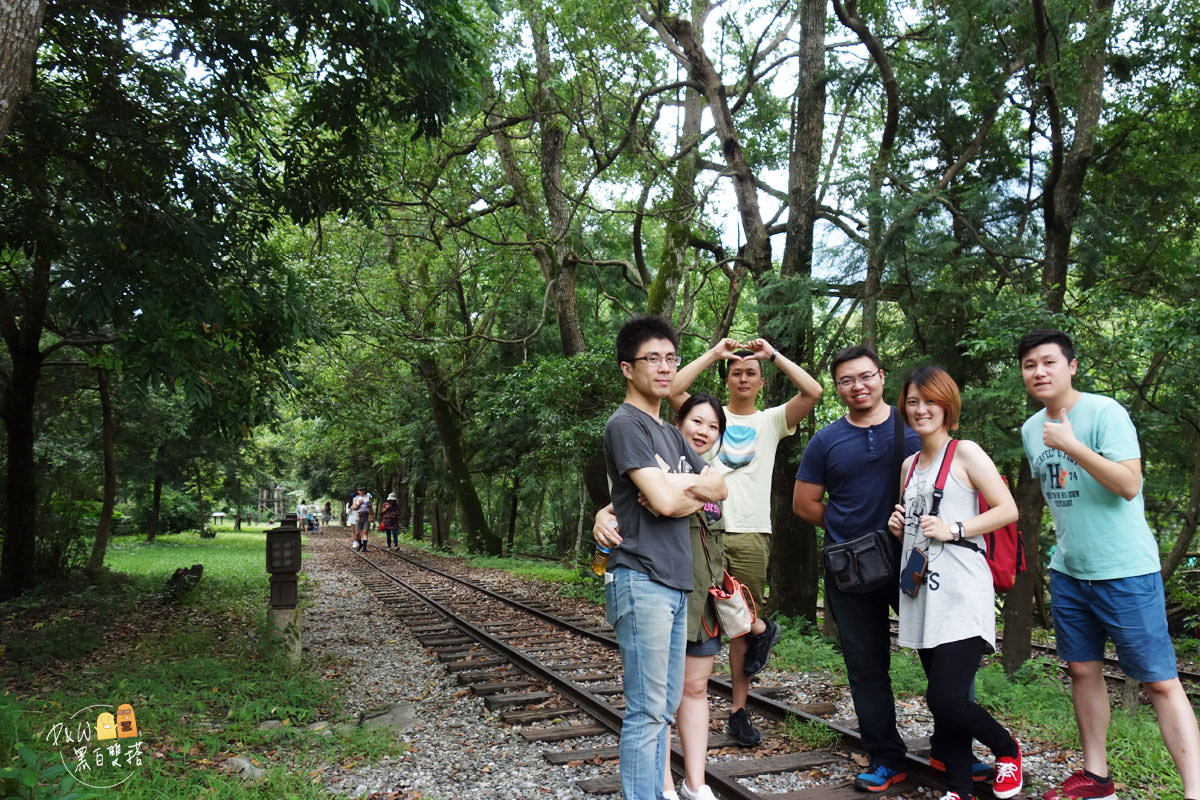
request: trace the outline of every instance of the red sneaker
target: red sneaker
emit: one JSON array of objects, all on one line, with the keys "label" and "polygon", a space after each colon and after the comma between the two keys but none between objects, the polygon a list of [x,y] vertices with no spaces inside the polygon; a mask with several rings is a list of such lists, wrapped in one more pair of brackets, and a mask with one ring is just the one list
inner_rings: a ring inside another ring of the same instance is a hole
[{"label": "red sneaker", "polygon": [[1018,754],[1014,757],[999,757],[996,762],[993,783],[993,795],[1000,800],[1005,800],[1019,793],[1023,784],[1022,762],[1019,742],[1018,744]]},{"label": "red sneaker", "polygon": [[1068,777],[1060,787],[1047,791],[1043,796],[1043,800],[1116,800],[1115,786],[1110,776],[1105,782],[1100,782],[1088,776],[1081,770]]}]

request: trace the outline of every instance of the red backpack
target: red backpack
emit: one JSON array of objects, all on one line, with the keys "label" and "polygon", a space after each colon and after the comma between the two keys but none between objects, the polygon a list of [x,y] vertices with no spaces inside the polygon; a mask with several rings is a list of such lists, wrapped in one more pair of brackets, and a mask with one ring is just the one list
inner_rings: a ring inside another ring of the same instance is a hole
[{"label": "red backpack", "polygon": [[[968,539],[951,543],[973,549],[985,556],[993,578],[993,588],[996,593],[1008,592],[1015,583],[1016,575],[1026,570],[1023,537],[1014,522],[983,535],[987,544],[986,551]],[[958,441],[950,439],[934,487],[935,503],[942,496]],[[904,483],[901,497],[913,474],[918,459],[914,457]],[[977,493],[980,514],[987,511],[989,507],[982,493]]]}]

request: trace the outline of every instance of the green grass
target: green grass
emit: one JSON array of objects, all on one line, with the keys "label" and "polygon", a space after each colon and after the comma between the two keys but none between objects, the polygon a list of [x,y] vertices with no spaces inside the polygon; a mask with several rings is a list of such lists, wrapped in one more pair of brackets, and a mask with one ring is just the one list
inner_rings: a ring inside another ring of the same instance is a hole
[{"label": "green grass", "polygon": [[794,744],[813,750],[833,748],[839,745],[842,739],[842,734],[822,724],[808,720],[803,720],[796,717],[789,717],[785,723],[784,735]]},{"label": "green grass", "polygon": [[777,668],[791,671],[815,673],[825,676],[835,686],[846,686],[843,660],[839,650],[821,634],[817,627],[801,617],[787,617],[777,614],[771,617],[783,627],[783,637],[772,652],[772,664]]},{"label": "green grass", "polygon": [[468,559],[468,563],[474,567],[500,569],[518,577],[554,583],[562,583],[575,582],[579,576],[578,571],[554,562],[531,561],[514,558],[486,556],[476,556]]},{"label": "green grass", "polygon": [[449,553],[434,548],[428,539],[415,540],[405,533],[401,538],[405,545],[419,551],[444,556],[462,557],[471,567],[498,569],[519,577],[554,584],[559,595],[566,598],[582,600],[602,605],[604,601],[603,582],[583,564],[573,567],[564,562],[559,562],[525,559],[517,557],[500,557],[459,553]]},{"label": "green grass", "polygon": [[475,556],[468,559],[468,563],[473,567],[499,569],[519,577],[554,584],[559,595],[567,598],[584,600],[602,605],[604,601],[603,584],[602,580],[584,566],[574,568],[560,563],[487,556]]},{"label": "green grass", "polygon": [[[372,759],[397,750],[400,744],[385,732],[358,728],[322,736],[304,728],[317,720],[343,721],[348,718],[334,682],[321,677],[322,664],[293,667],[268,652],[266,622],[267,579],[263,534],[222,532],[213,540],[190,534],[160,537],[152,544],[119,539],[110,549],[107,565],[111,573],[95,587],[54,587],[0,606],[0,620],[37,619],[41,624],[5,627],[0,642],[9,656],[22,655],[19,668],[10,657],[3,662],[9,682],[44,677],[44,669],[62,675],[58,681],[41,680],[20,696],[4,695],[0,701],[0,766],[20,767],[18,741],[51,765],[58,762],[58,752],[43,736],[52,724],[91,704],[133,704],[146,754],[141,765],[115,795],[136,800],[165,797],[298,798],[305,800],[332,797],[309,775],[323,764]],[[175,568],[204,563],[204,576],[199,585],[174,604],[158,598]],[[255,760],[269,775],[263,784],[248,784],[219,770],[216,765],[233,754]],[[258,724],[269,719],[282,720],[283,727],[258,731]],[[11,629],[28,628],[19,637]]]}]

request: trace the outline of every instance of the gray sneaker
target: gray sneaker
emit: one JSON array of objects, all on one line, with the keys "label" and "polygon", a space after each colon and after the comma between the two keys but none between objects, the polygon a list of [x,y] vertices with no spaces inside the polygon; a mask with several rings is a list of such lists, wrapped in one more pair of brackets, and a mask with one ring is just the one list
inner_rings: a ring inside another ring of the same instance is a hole
[{"label": "gray sneaker", "polygon": [[766,628],[762,634],[748,634],[748,645],[743,664],[744,674],[748,677],[756,674],[766,667],[773,647],[780,641],[782,633],[780,625],[771,620],[764,620]]}]

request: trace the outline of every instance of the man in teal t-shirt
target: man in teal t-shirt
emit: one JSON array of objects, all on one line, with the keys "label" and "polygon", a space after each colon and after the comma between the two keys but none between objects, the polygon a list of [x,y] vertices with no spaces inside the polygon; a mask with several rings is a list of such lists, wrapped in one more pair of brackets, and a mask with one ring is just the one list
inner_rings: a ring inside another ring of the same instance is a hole
[{"label": "man in teal t-shirt", "polygon": [[1107,766],[1106,745],[1109,710],[1107,690],[1101,668],[1106,638],[1113,640],[1123,672],[1142,683],[1151,699],[1165,743],[1179,771],[1187,800],[1200,800],[1200,733],[1192,707],[1179,681],[1174,650],[1167,630],[1164,595],[1157,545],[1144,516],[1140,446],[1129,414],[1114,399],[1075,390],[1071,382],[1078,366],[1070,338],[1058,330],[1034,330],[1021,339],[1017,354],[1027,392],[1045,407],[1023,423],[1022,438],[1026,455],[1053,515],[1057,545],[1050,566],[1052,608],[1059,656],[1068,662],[1077,723],[1084,758],[1083,769],[1069,776],[1061,786],[1044,793],[1044,800],[1106,800],[1117,797]]}]

